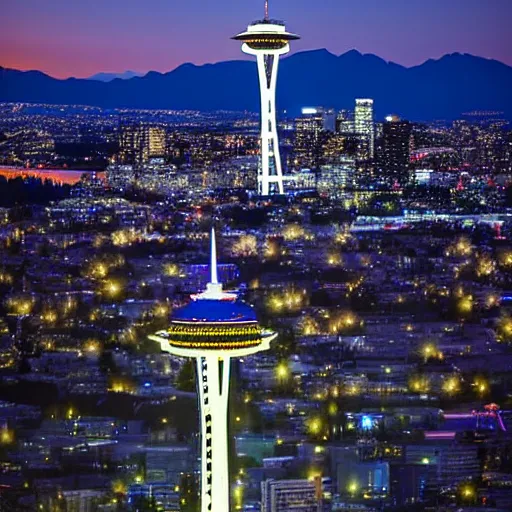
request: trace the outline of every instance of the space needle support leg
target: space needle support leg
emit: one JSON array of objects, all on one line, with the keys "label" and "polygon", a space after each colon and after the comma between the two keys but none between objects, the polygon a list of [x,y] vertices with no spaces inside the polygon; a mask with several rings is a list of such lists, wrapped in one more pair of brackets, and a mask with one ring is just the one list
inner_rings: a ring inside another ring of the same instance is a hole
[{"label": "space needle support leg", "polygon": [[265,196],[269,196],[269,187],[270,165],[269,166],[270,153],[269,148],[271,135],[270,128],[272,104],[272,93],[267,84],[265,54],[257,53],[257,62],[260,87],[261,109],[261,166],[258,177],[258,182],[259,194]]},{"label": "space needle support leg", "polygon": [[277,126],[276,103],[276,91],[279,61],[279,55],[274,55],[272,66],[270,89],[271,93],[271,104],[272,106],[270,116],[270,121],[272,128],[271,134],[273,151],[274,155],[275,169],[279,194],[284,195],[284,190],[282,174],[282,167],[278,137]]}]

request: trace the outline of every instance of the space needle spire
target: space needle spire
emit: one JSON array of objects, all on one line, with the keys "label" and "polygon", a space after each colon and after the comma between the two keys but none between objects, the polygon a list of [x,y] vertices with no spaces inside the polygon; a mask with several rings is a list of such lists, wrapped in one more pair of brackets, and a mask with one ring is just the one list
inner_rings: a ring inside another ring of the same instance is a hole
[{"label": "space needle spire", "polygon": [[263,20],[256,21],[249,26],[246,31],[234,36],[233,39],[242,41],[242,52],[256,56],[257,60],[260,89],[261,115],[261,161],[258,174],[258,191],[261,196],[269,196],[275,194],[284,194],[283,176],[277,129],[276,100],[276,90],[279,58],[290,51],[290,41],[299,39],[298,35],[287,32],[284,22],[269,19],[269,0],[265,0],[265,14]]},{"label": "space needle spire", "polygon": [[210,263],[211,271],[211,278],[210,283],[216,285],[218,284],[217,256],[216,239],[216,235],[214,226],[211,230],[211,249],[210,247],[211,259]]},{"label": "space needle spire", "polygon": [[225,292],[221,282],[219,282],[218,271],[218,266],[217,249],[215,228],[212,226],[210,240],[210,282],[207,283],[206,290],[201,293],[192,295],[192,299],[197,300],[215,300],[232,301],[237,299],[237,294],[233,293]]}]

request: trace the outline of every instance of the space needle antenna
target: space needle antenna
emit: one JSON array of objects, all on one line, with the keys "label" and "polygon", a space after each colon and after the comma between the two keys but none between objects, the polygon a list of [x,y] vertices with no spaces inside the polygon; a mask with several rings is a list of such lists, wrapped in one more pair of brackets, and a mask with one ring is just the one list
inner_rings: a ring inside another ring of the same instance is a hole
[{"label": "space needle antenna", "polygon": [[269,19],[269,0],[265,0],[265,16],[264,18],[267,22]]}]

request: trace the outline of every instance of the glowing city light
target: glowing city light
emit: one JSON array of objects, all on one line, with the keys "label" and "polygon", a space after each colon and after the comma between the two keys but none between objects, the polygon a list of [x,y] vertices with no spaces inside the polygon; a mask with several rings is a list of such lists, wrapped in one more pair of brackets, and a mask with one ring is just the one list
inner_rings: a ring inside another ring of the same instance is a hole
[{"label": "glowing city light", "polygon": [[265,259],[269,259],[269,260],[277,258],[280,254],[280,250],[279,245],[275,240],[267,239],[265,242],[264,248],[264,252],[263,252]]},{"label": "glowing city light", "polygon": [[306,423],[308,433],[313,436],[320,436],[323,431],[324,425],[321,417],[317,416],[310,418]]},{"label": "glowing city light", "polygon": [[413,376],[409,381],[409,387],[412,392],[424,394],[429,392],[431,387],[430,381],[428,377],[419,375],[420,376]]},{"label": "glowing city light", "polygon": [[291,242],[297,241],[306,238],[307,233],[304,227],[299,224],[286,224],[282,231],[282,236],[286,241]]},{"label": "glowing city light", "polygon": [[343,260],[342,255],[336,252],[330,252],[327,257],[327,261],[330,266],[339,266],[343,265]]},{"label": "glowing city light", "polygon": [[373,422],[371,417],[367,416],[363,416],[361,422],[361,426],[363,430],[371,430],[373,427]]},{"label": "glowing city light", "polygon": [[175,263],[168,263],[163,266],[164,273],[165,275],[169,277],[177,277],[181,274],[179,265]]},{"label": "glowing city light", "polygon": [[13,431],[5,427],[0,429],[0,444],[3,445],[9,445],[13,443],[14,441],[14,435]]},{"label": "glowing city light", "polygon": [[232,252],[233,256],[245,258],[249,257],[253,257],[257,256],[258,252],[258,245],[256,236],[252,235],[243,235],[236,241],[232,248]]},{"label": "glowing city light", "polygon": [[442,354],[434,343],[427,343],[421,348],[421,352],[425,361],[425,362],[432,358],[442,359]]},{"label": "glowing city light", "polygon": [[320,332],[320,327],[318,323],[314,318],[310,316],[305,316],[301,324],[301,330],[303,335],[307,336],[318,335]]},{"label": "glowing city light", "polygon": [[302,309],[307,304],[307,295],[305,290],[299,290],[293,287],[289,287],[281,291],[275,291],[270,294],[267,299],[267,306],[273,313],[283,313],[281,312],[293,313]]},{"label": "glowing city light", "polygon": [[482,396],[488,393],[490,389],[489,383],[487,379],[486,378],[481,376],[478,376],[474,378],[472,385],[478,395]]},{"label": "glowing city light", "polygon": [[478,277],[487,277],[491,275],[495,272],[496,264],[494,260],[488,255],[484,254],[478,258],[477,263],[476,272]]},{"label": "glowing city light", "polygon": [[359,489],[359,485],[357,481],[354,480],[350,482],[347,489],[348,489],[348,491],[353,497],[357,494]]},{"label": "glowing city light", "polygon": [[18,316],[24,316],[28,315],[32,312],[34,305],[34,300],[32,297],[19,296],[8,299],[7,305],[11,313]]},{"label": "glowing city light", "polygon": [[106,295],[112,298],[114,298],[120,295],[122,291],[122,288],[121,283],[115,280],[108,280],[106,281],[105,281],[103,290]]},{"label": "glowing city light", "polygon": [[41,317],[43,321],[44,322],[48,324],[54,324],[57,320],[58,317],[56,311],[52,310],[46,310]]},{"label": "glowing city light", "polygon": [[444,380],[442,387],[442,391],[446,394],[452,396],[460,393],[461,389],[461,385],[460,378],[455,375],[449,377]]},{"label": "glowing city light", "polygon": [[469,314],[473,311],[474,303],[473,298],[471,295],[467,295],[460,298],[457,305],[460,313],[465,315]]},{"label": "glowing city light", "polygon": [[472,255],[473,247],[469,239],[465,237],[461,237],[447,249],[447,255],[454,255],[460,257],[466,257]]},{"label": "glowing city light", "polygon": [[512,316],[506,315],[504,314],[499,320],[497,326],[498,341],[503,342],[508,342],[506,343],[512,342]]},{"label": "glowing city light", "polygon": [[156,317],[163,318],[167,317],[169,315],[170,309],[167,303],[157,303],[153,308],[153,313]]},{"label": "glowing city light", "polygon": [[279,381],[285,381],[289,379],[290,375],[290,370],[287,363],[285,362],[281,362],[276,368],[276,375]]},{"label": "glowing city light", "polygon": [[329,332],[333,334],[341,334],[353,330],[353,329],[362,327],[362,321],[353,313],[349,311],[339,311],[341,312],[334,313],[329,320]]}]

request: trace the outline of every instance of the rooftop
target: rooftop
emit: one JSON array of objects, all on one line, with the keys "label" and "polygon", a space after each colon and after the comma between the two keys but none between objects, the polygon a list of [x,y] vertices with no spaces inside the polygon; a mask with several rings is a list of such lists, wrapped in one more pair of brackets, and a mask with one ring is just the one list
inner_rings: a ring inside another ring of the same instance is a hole
[{"label": "rooftop", "polygon": [[285,26],[285,22],[281,20],[273,19],[264,19],[260,20],[256,20],[249,25],[252,26],[264,24]]},{"label": "rooftop", "polygon": [[172,322],[195,322],[218,323],[233,322],[240,323],[257,321],[254,310],[248,305],[240,301],[228,301],[200,299],[191,302],[186,306],[174,312],[171,318]]}]

